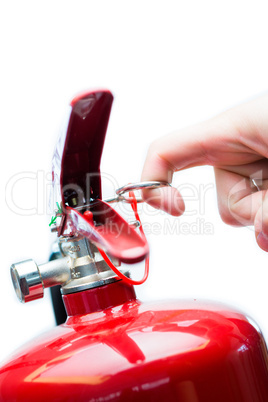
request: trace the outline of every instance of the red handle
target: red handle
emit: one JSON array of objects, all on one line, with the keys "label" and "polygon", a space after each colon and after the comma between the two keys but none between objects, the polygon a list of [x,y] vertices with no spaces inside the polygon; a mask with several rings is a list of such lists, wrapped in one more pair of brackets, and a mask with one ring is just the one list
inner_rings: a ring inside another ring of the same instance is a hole
[{"label": "red handle", "polygon": [[61,133],[55,152],[53,160],[53,178],[54,196],[53,204],[61,202],[63,213],[63,217],[58,234],[69,236],[70,228],[74,232],[82,234],[110,255],[126,263],[135,263],[145,259],[149,252],[148,244],[145,238],[138,235],[136,231],[108,204],[101,200],[101,182],[100,165],[103,147],[113,99],[112,94],[108,91],[103,90],[84,93],[74,98],[70,105],[70,111],[68,123],[65,132]]}]

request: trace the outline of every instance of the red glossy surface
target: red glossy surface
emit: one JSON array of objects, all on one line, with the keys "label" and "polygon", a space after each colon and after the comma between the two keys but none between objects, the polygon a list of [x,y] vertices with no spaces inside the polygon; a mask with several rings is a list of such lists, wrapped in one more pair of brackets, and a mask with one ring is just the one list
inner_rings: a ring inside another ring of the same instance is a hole
[{"label": "red glossy surface", "polygon": [[101,311],[106,309],[120,305],[128,301],[136,299],[136,295],[133,286],[128,285],[121,281],[117,281],[108,285],[100,286],[100,287],[87,290],[80,292],[72,293],[67,295],[63,295],[63,299],[66,311],[68,316],[81,315],[92,313],[97,311]]},{"label": "red glossy surface", "polygon": [[179,301],[175,302],[145,304],[132,300],[118,306],[89,314],[69,317],[66,323],[31,343],[16,354],[0,369],[0,401],[162,401],[199,402],[268,402],[268,383],[267,350],[261,335],[243,315],[221,305]]},{"label": "red glossy surface", "polygon": [[93,199],[97,199],[101,198],[101,188],[100,163],[111,109],[113,100],[113,95],[107,90],[86,92],[74,98],[71,104],[71,111],[66,132],[63,131],[56,148],[56,152],[54,156],[57,160],[54,164],[55,167],[60,169],[58,176],[60,180],[60,187],[63,206],[67,200],[65,194],[65,190],[75,190],[78,194],[78,201],[80,206],[84,204],[84,200],[88,204]]}]

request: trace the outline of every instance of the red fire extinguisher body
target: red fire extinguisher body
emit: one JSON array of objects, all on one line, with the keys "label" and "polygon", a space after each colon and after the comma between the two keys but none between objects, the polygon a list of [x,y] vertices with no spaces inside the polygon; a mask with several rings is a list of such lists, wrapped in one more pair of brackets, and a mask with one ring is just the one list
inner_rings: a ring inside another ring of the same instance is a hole
[{"label": "red fire extinguisher body", "polygon": [[30,343],[14,355],[0,370],[0,401],[165,401],[200,402],[264,402],[268,400],[268,358],[266,346],[262,336],[257,327],[245,316],[220,304],[201,303],[195,300],[146,303],[136,301],[134,288],[120,281],[109,285],[64,296],[64,300],[68,316],[66,323]]}]

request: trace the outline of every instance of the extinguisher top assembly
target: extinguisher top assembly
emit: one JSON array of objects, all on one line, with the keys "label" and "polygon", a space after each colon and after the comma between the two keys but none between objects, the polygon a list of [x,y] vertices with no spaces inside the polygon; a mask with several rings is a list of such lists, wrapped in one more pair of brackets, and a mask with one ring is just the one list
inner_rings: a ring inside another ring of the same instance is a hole
[{"label": "extinguisher top assembly", "polygon": [[147,240],[136,232],[135,228],[130,225],[106,202],[102,201],[100,163],[113,97],[109,91],[101,91],[82,94],[71,102],[69,119],[66,131],[62,132],[57,143],[53,159],[52,178],[53,190],[50,201],[51,205],[58,205],[57,218],[51,229],[58,231],[59,247],[63,257],[38,266],[31,259],[11,266],[12,279],[18,296],[21,301],[26,302],[42,297],[44,288],[54,286],[58,284],[62,286],[62,293],[67,294],[110,283],[119,279],[115,273],[105,262],[99,250],[106,251],[116,264],[123,262],[132,264],[145,259],[149,252]]},{"label": "extinguisher top assembly", "polygon": [[[118,190],[115,199],[102,200],[100,163],[113,97],[108,90],[86,92],[71,101],[66,129],[61,134],[54,153],[52,174],[53,186],[51,202],[57,209],[51,221],[51,229],[57,233],[57,243],[53,259],[47,263],[37,265],[32,259],[11,265],[11,274],[17,297],[24,303],[43,297],[44,288],[60,286],[67,317],[67,321],[29,343],[11,356],[0,368],[0,401],[160,401],[201,402],[268,402],[268,356],[265,342],[257,325],[243,314],[221,304],[190,300],[144,303],[137,301],[133,285],[144,282],[148,274],[148,260],[149,248],[138,216],[137,201],[132,191],[138,188],[163,186],[169,183],[149,182],[126,185]],[[130,224],[121,217],[111,205],[117,201],[129,202],[137,219],[135,225]],[[144,260],[146,269],[143,280],[134,282],[125,264],[133,264]]]}]

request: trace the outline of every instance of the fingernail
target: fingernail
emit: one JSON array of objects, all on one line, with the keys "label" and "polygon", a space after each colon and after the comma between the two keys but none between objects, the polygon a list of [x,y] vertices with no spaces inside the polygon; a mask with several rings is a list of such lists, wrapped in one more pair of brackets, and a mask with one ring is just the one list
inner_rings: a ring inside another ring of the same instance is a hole
[{"label": "fingernail", "polygon": [[261,231],[257,237],[257,240],[258,244],[263,250],[268,251],[268,236],[262,232]]}]

